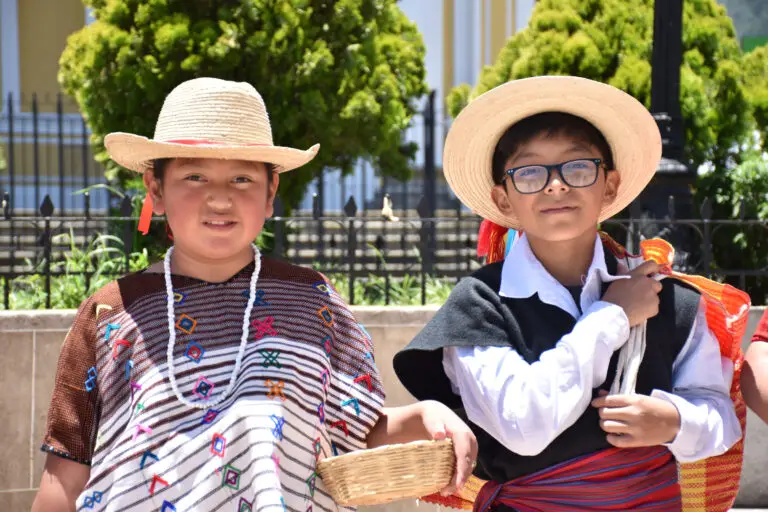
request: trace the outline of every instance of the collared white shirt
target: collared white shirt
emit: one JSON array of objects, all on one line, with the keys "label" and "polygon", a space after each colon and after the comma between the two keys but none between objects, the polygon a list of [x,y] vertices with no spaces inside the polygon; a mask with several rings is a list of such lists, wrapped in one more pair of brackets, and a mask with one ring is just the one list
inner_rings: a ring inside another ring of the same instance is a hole
[{"label": "collared white shirt", "polygon": [[[523,235],[513,245],[503,263],[499,296],[513,298],[528,298],[537,293],[541,301],[566,311],[578,320],[572,331],[561,338],[553,348],[542,353],[538,361],[529,364],[512,347],[449,347],[444,350],[443,365],[454,392],[460,395],[469,419],[491,435],[512,452],[529,456],[539,454],[560,434],[575,423],[591,403],[593,390],[605,382],[612,353],[627,341],[630,329],[629,322],[623,308],[600,300],[602,283],[624,278],[608,274],[602,242],[596,237],[593,260],[586,275],[580,299],[581,313],[569,291],[547,272],[531,250],[527,237]],[[730,359],[721,356],[718,342],[707,326],[703,299],[688,338],[673,364],[672,393],[654,389],[651,395],[668,401],[677,407],[681,418],[681,428],[673,442],[667,445],[679,462],[690,462],[724,453],[741,438],[741,430],[729,393],[734,368]]]}]

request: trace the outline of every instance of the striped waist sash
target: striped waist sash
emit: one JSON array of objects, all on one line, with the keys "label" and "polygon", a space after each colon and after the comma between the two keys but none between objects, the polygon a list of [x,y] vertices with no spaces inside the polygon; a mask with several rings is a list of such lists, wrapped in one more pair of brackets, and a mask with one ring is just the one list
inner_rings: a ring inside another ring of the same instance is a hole
[{"label": "striped waist sash", "polygon": [[552,512],[581,510],[596,511],[621,511],[634,510],[671,512],[682,510],[680,487],[678,481],[676,461],[668,450],[662,447],[648,447],[636,449],[625,449],[611,448],[565,462],[538,472],[518,478],[504,484],[488,481],[480,491],[474,505],[474,512],[492,511],[496,505],[505,505],[522,512]]}]

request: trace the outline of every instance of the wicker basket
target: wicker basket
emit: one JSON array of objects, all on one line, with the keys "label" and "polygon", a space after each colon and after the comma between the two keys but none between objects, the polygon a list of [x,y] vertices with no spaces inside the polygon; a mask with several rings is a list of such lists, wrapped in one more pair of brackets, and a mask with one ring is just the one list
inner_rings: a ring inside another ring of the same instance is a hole
[{"label": "wicker basket", "polygon": [[344,506],[377,505],[403,499],[412,499],[435,493],[449,484],[454,472],[456,463],[452,443],[449,439],[440,441],[423,441],[364,450],[322,460],[318,463],[317,470],[325,485],[337,504]]}]

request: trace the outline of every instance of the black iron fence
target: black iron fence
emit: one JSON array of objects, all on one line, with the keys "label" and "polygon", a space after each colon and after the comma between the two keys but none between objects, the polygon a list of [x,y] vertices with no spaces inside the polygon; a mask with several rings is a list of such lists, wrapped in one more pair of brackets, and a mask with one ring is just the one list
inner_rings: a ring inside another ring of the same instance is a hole
[{"label": "black iron fence", "polygon": [[[455,282],[483,264],[475,253],[480,219],[460,212],[442,217],[431,217],[423,199],[415,211],[396,217],[359,210],[351,197],[341,215],[331,216],[281,217],[279,204],[276,216],[267,226],[268,235],[261,240],[267,254],[319,270],[334,280],[337,288],[351,304],[413,304],[438,303],[444,300]],[[26,306],[16,296],[33,294],[38,307],[75,307],[76,303],[62,302],[62,294],[74,293],[78,302],[99,283],[145,266],[162,254],[144,254],[137,248],[141,241],[136,232],[137,219],[131,216],[133,208],[130,198],[123,199],[119,215],[105,217],[86,214],[82,216],[57,216],[50,196],[45,196],[36,215],[16,216],[11,213],[7,192],[3,197],[3,213],[0,225],[0,285],[2,289],[2,306],[7,309]],[[687,248],[677,254],[677,266],[684,270],[729,282],[752,293],[754,303],[763,303],[768,293],[768,261],[762,260],[750,265],[733,256],[739,248],[717,250],[716,240],[736,240],[742,235],[765,245],[768,240],[768,223],[748,219],[718,220],[704,215],[697,219],[650,220],[638,218],[612,219],[601,226],[631,251],[636,251],[642,238],[660,235]]]}]

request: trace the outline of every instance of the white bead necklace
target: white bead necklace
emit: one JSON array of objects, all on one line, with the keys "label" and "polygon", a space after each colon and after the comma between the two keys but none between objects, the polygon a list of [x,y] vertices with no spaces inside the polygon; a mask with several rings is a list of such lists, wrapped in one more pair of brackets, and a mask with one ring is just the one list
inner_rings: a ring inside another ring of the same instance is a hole
[{"label": "white bead necklace", "polygon": [[256,286],[261,268],[261,253],[255,245],[251,243],[254,254],[254,269],[251,277],[248,301],[243,320],[241,340],[239,349],[227,388],[222,392],[216,400],[202,402],[192,402],[186,399],[180,392],[175,378],[174,359],[174,350],[176,338],[175,301],[171,278],[171,256],[175,247],[170,247],[165,256],[164,263],[164,273],[166,289],[169,336],[167,352],[167,361],[170,383],[175,395],[179,401],[191,408],[203,409],[212,408],[222,402],[228,395],[234,386],[236,377],[239,372],[247,343],[249,328],[249,323],[256,296]]}]

